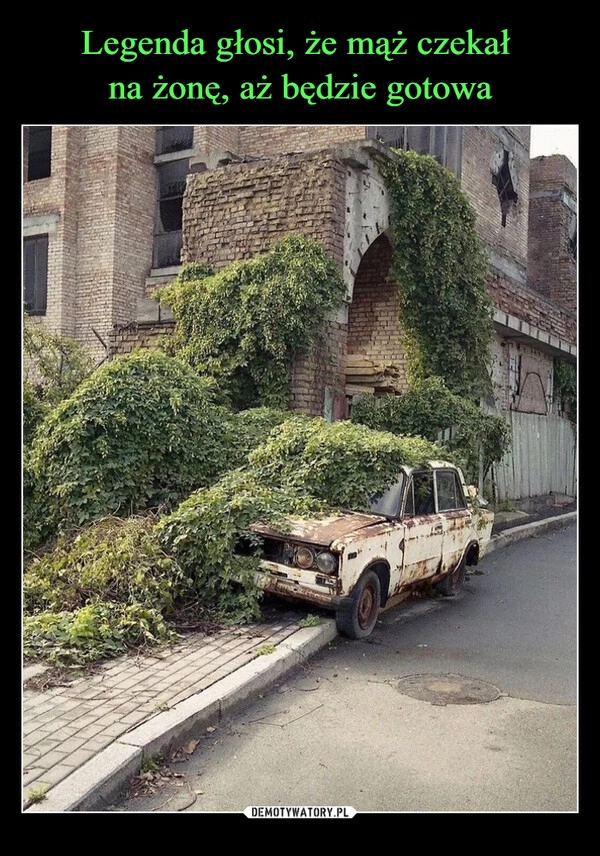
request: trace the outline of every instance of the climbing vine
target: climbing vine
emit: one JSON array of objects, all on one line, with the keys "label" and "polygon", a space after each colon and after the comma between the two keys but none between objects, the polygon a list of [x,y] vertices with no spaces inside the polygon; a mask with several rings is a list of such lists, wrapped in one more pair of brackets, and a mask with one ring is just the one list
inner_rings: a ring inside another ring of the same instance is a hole
[{"label": "climbing vine", "polygon": [[393,273],[399,287],[400,320],[407,340],[411,382],[430,376],[441,376],[451,392],[477,399],[489,385],[487,370],[492,332],[491,304],[485,290],[486,256],[475,229],[475,214],[454,175],[433,158],[408,151],[396,151],[397,159],[381,167],[391,199],[394,256]]},{"label": "climbing vine", "polygon": [[564,411],[567,411],[571,421],[577,422],[577,373],[575,364],[563,359],[557,358],[554,361],[554,399]]},{"label": "climbing vine", "polygon": [[292,366],[296,356],[307,351],[316,343],[323,320],[343,298],[345,291],[341,271],[318,243],[298,235],[288,235],[275,244],[270,251],[247,260],[236,261],[217,273],[212,273],[203,265],[186,266],[176,280],[155,293],[158,299],[172,310],[177,323],[172,344],[173,353],[204,375],[213,376],[236,410],[254,406],[287,407]]}]

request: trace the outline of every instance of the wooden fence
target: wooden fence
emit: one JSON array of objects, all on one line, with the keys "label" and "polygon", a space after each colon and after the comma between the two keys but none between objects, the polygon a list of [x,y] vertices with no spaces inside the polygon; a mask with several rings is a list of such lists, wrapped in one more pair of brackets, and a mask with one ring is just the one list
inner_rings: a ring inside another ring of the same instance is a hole
[{"label": "wooden fence", "polygon": [[547,416],[510,411],[505,414],[512,430],[512,448],[499,463],[494,465],[485,482],[486,494],[492,493],[496,502],[501,502],[506,499],[522,499],[554,493],[573,497],[577,496],[577,439],[575,430],[568,419],[552,415]]}]

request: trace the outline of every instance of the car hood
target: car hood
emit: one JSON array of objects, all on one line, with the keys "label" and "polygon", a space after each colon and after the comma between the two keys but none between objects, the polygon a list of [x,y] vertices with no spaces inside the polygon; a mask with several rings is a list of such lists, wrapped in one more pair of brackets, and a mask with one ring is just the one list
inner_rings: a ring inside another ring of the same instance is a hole
[{"label": "car hood", "polygon": [[251,526],[252,531],[265,535],[285,539],[291,539],[304,541],[324,546],[328,546],[338,539],[361,530],[367,527],[387,522],[386,518],[376,515],[371,515],[354,512],[350,512],[322,518],[300,519],[289,519],[290,526],[284,530],[272,528],[266,524],[256,523]]}]

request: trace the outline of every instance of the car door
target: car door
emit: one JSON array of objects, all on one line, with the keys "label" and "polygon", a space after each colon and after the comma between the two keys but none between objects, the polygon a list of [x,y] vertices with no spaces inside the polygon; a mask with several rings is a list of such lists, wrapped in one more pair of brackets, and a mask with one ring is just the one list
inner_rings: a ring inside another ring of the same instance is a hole
[{"label": "car door", "polygon": [[444,537],[444,517],[436,512],[434,470],[415,470],[410,476],[405,497],[403,514],[404,532],[404,546],[401,582],[403,586],[436,575],[441,562]]},{"label": "car door", "polygon": [[443,569],[455,566],[462,556],[471,536],[472,526],[472,516],[467,504],[462,485],[456,470],[449,468],[435,470],[434,474],[436,501],[436,506],[443,524]]}]

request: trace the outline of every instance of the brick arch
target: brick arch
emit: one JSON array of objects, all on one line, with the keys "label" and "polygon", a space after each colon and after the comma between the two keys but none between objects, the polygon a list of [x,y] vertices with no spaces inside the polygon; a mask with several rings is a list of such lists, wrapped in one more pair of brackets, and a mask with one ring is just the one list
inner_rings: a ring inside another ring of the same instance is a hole
[{"label": "brick arch", "polygon": [[[355,278],[352,299],[348,312],[347,352],[348,356],[347,385],[354,386],[353,378],[364,378],[350,368],[353,356],[362,356],[378,365],[384,364],[393,367],[394,386],[399,393],[409,388],[406,377],[406,360],[403,349],[401,328],[398,319],[399,311],[397,286],[391,275],[392,247],[386,234],[382,233],[370,245],[362,258]],[[366,380],[359,380],[359,384],[369,385]]]}]

